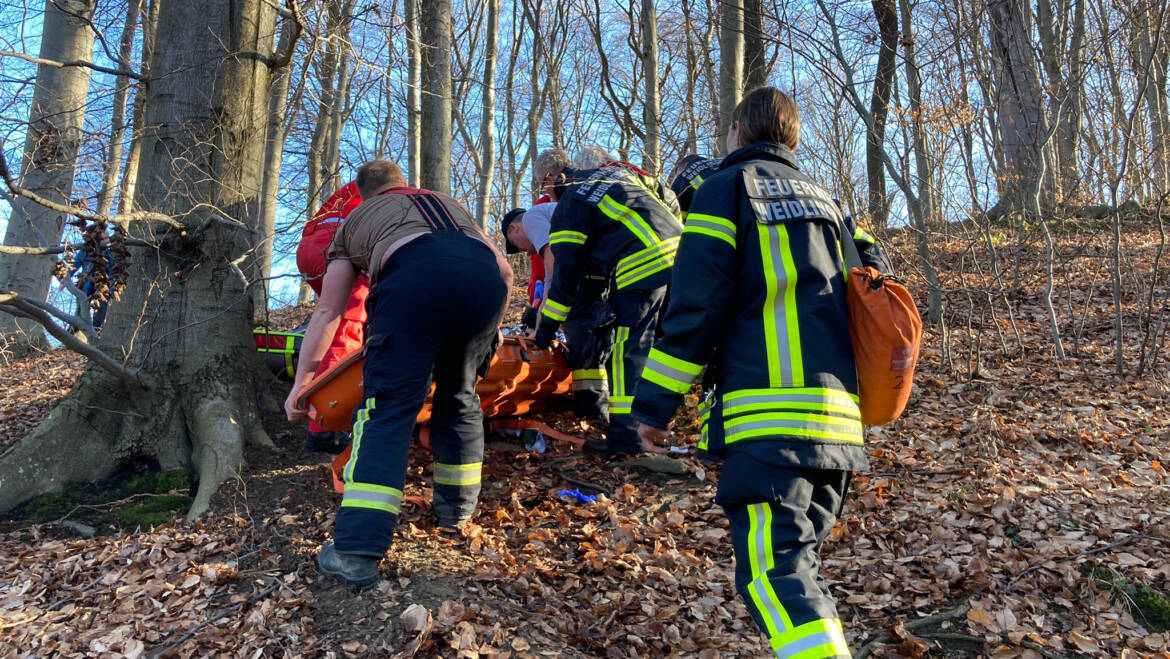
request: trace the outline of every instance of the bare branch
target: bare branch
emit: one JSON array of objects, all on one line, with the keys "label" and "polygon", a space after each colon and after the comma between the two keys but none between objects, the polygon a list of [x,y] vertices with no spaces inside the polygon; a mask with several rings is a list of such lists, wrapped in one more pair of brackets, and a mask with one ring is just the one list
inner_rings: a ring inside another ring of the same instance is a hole
[{"label": "bare branch", "polygon": [[99,65],[89,61],[80,60],[57,61],[31,56],[26,54],[10,51],[0,51],[0,56],[16,58],[40,65],[44,65],[57,68],[76,67],[81,67],[116,76],[125,76],[143,82],[148,82],[147,77],[138,72],[133,71],[128,68],[111,68]]},{"label": "bare branch", "polygon": [[84,220],[108,222],[125,227],[131,222],[142,221],[154,221],[162,223],[181,231],[187,227],[169,215],[144,211],[113,215],[86,212],[74,207],[51,201],[21,187],[16,183],[10,171],[2,149],[0,149],[0,174],[12,195],[16,197],[23,197],[52,210]]},{"label": "bare branch", "polygon": [[287,20],[292,20],[293,31],[286,42],[283,34],[278,45],[278,49],[269,60],[269,68],[274,69],[282,68],[290,64],[300,37],[304,31],[305,22],[300,8],[296,0],[288,0],[288,12],[277,7],[278,13]]},{"label": "bare branch", "polygon": [[151,378],[137,369],[131,369],[119,363],[95,347],[82,341],[53,321],[53,316],[70,323],[85,324],[72,315],[65,313],[46,303],[23,297],[15,293],[11,292],[6,294],[0,294],[0,310],[16,316],[32,320],[40,324],[65,347],[88,358],[118,378],[131,389],[152,389],[154,384]]},{"label": "bare branch", "polygon": [[[33,247],[0,245],[0,254],[29,255],[45,255],[60,254],[70,250],[79,251],[89,246],[85,243],[74,243],[69,245],[64,245],[53,247]],[[124,241],[125,246],[137,247],[160,248],[158,244],[136,239],[128,239]],[[108,245],[108,241],[103,241],[102,245]]]}]

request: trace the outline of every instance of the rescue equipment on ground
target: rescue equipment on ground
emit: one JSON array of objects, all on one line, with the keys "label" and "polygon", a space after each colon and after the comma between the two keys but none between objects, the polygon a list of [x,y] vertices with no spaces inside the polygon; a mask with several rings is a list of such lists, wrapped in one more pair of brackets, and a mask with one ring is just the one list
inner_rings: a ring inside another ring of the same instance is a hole
[{"label": "rescue equipment on ground", "polygon": [[883,425],[897,419],[904,411],[910,395],[923,331],[922,321],[913,298],[903,284],[871,267],[862,267],[860,256],[854,242],[844,233],[844,253],[849,273],[847,284],[847,301],[851,338],[857,366],[860,406],[862,422],[868,425]]},{"label": "rescue equipment on ground", "polygon": [[[546,437],[579,444],[582,440],[558,432],[544,424],[533,420],[509,418],[544,410],[552,397],[569,394],[572,386],[571,372],[564,358],[565,347],[558,343],[547,349],[537,348],[531,339],[521,336],[505,336],[492,360],[488,375],[480,380],[476,388],[485,416],[494,430],[516,430],[535,429]],[[353,412],[363,399],[362,372],[364,361],[363,351],[359,350],[351,353],[311,382],[298,398],[297,405],[308,410],[309,417],[325,430],[347,430],[351,429]],[[333,460],[334,490],[343,491],[343,485],[337,477],[350,457],[349,447]],[[429,422],[431,414],[431,394],[427,399],[416,421],[421,425]],[[429,444],[428,428],[420,428],[420,442]]]},{"label": "rescue equipment on ground", "polygon": [[304,338],[304,332],[307,328],[307,324],[286,332],[269,330],[262,328],[253,329],[254,341],[258,352],[264,357],[266,366],[277,376],[294,377],[301,344]]}]

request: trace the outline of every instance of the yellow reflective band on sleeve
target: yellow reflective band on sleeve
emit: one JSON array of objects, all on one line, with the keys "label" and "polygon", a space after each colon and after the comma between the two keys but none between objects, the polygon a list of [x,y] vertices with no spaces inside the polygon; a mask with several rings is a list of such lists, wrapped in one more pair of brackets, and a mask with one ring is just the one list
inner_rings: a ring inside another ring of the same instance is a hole
[{"label": "yellow reflective band on sleeve", "polygon": [[597,206],[603,214],[621,223],[647,247],[657,244],[659,240],[656,233],[641,217],[637,212],[617,202],[609,195],[605,195]]},{"label": "yellow reflective band on sleeve", "polygon": [[436,463],[434,465],[434,474],[433,479],[435,484],[458,486],[472,485],[480,483],[482,479],[482,462],[456,465]]},{"label": "yellow reflective band on sleeve", "polygon": [[375,409],[377,400],[373,397],[368,397],[365,402],[365,406],[359,410],[353,428],[353,437],[351,453],[350,457],[345,466],[342,473],[342,481],[347,484],[352,482],[354,472],[360,452],[361,443],[364,431],[364,425],[369,420],[371,411]]},{"label": "yellow reflective band on sleeve", "polygon": [[609,399],[609,407],[608,411],[611,416],[617,414],[630,414],[632,408],[633,396],[611,396]]},{"label": "yellow reflective band on sleeve", "polygon": [[395,488],[374,484],[350,482],[346,484],[341,507],[357,507],[378,510],[392,514],[399,515],[402,498],[402,491]]},{"label": "yellow reflective band on sleeve", "polygon": [[550,244],[579,244],[584,245],[587,239],[586,234],[576,231],[566,231],[554,232],[550,234]]},{"label": "yellow reflective band on sleeve", "polygon": [[772,225],[758,224],[759,236],[767,294],[763,310],[764,338],[768,363],[769,383],[773,388],[801,387],[804,383],[799,324],[795,296],[797,283],[795,267],[791,253],[787,229],[783,224]]},{"label": "yellow reflective band on sleeve", "polygon": [[642,379],[651,382],[675,393],[684,394],[688,391],[702,369],[701,365],[688,362],[671,356],[655,348],[651,350],[642,374]]},{"label": "yellow reflective band on sleeve", "polygon": [[734,222],[724,218],[704,214],[692,213],[687,216],[683,232],[702,235],[715,238],[724,241],[734,249],[736,245],[737,228]]},{"label": "yellow reflective band on sleeve", "polygon": [[844,636],[840,619],[818,619],[768,639],[777,659],[826,659],[842,656],[847,657],[851,654]]},{"label": "yellow reflective band on sleeve", "polygon": [[853,237],[853,241],[860,242],[871,245],[875,243],[875,239],[869,233],[857,226],[856,225]]},{"label": "yellow reflective band on sleeve", "polygon": [[553,320],[559,322],[563,322],[567,317],[571,309],[570,307],[560,303],[550,298],[546,298],[544,306],[541,314]]},{"label": "yellow reflective band on sleeve", "polygon": [[604,379],[606,375],[606,369],[580,369],[571,371],[573,379],[578,380],[597,380]]},{"label": "yellow reflective band on sleeve", "polygon": [[748,555],[752,579],[747,586],[749,605],[755,609],[765,624],[767,636],[772,639],[793,628],[790,617],[781,603],[768,578],[768,571],[774,568],[774,561],[771,530],[772,514],[769,502],[748,505],[749,527],[747,541]]},{"label": "yellow reflective band on sleeve", "polygon": [[690,183],[690,187],[697,190],[700,186],[704,180],[702,176],[696,175]]},{"label": "yellow reflective band on sleeve", "polygon": [[805,410],[839,415],[852,420],[861,420],[857,396],[838,390],[823,388],[792,388],[790,389],[756,389],[731,391],[724,396],[722,410],[724,418],[751,412],[791,410]]},{"label": "yellow reflective band on sleeve", "polygon": [[864,445],[863,424],[858,420],[813,413],[781,412],[753,414],[737,417],[724,423],[725,441],[728,445],[741,441],[762,437],[777,437],[824,440]]}]

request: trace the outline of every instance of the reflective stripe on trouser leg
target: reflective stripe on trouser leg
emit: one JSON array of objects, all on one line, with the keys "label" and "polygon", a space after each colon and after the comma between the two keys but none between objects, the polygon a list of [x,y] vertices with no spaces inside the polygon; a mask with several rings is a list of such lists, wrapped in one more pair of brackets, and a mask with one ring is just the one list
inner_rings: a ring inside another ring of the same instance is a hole
[{"label": "reflective stripe on trouser leg", "polygon": [[[729,520],[736,561],[736,586],[756,624],[767,637],[775,657],[786,659],[820,659],[850,656],[833,601],[827,594],[819,577],[819,547],[836,518],[835,503],[843,492],[832,493],[815,475],[777,473],[757,465],[745,470],[733,460],[724,470],[719,497]],[[727,503],[750,491],[772,490],[783,500],[741,504]]]},{"label": "reflective stripe on trouser leg", "polygon": [[400,509],[406,473],[407,455],[413,419],[395,420],[395,416],[405,416],[400,412],[380,406],[378,398],[370,396],[356,414],[352,454],[341,474],[345,490],[336,521],[334,539],[339,551],[372,556],[382,556],[390,545]]},{"label": "reflective stripe on trouser leg", "polygon": [[637,425],[630,414],[635,387],[640,378],[653,344],[659,314],[666,292],[666,286],[646,292],[611,292],[610,303],[617,315],[618,335],[615,340],[614,357],[611,364],[610,426],[608,436],[610,450],[627,453],[641,452],[641,442],[637,436]]}]

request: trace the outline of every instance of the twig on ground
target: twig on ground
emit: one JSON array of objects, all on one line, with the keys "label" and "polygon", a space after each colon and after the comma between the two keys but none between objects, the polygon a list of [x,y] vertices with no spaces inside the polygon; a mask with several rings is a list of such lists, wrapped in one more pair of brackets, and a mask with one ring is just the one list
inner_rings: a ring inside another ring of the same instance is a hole
[{"label": "twig on ground", "polygon": [[236,611],[265,597],[276,590],[281,584],[280,580],[244,601],[223,610],[189,630],[174,642],[162,649],[149,655],[149,659],[158,659],[178,647],[191,638],[201,629],[215,622],[226,615]]},{"label": "twig on ground", "polygon": [[[912,631],[957,618],[965,617],[971,606],[969,602],[964,602],[960,605],[947,611],[904,623],[903,628],[907,631]],[[869,656],[875,646],[892,642],[892,637],[888,631],[883,631],[863,646],[856,655],[856,659],[864,659]]]},{"label": "twig on ground", "polygon": [[1063,557],[1048,558],[1042,563],[1030,566],[1017,575],[1006,585],[1009,590],[1016,585],[1021,579],[1029,574],[1041,569],[1047,564],[1051,562],[1062,562],[1107,552],[1130,544],[1144,537],[1150,537],[1140,533],[1134,533],[1121,540],[1111,544]]}]

